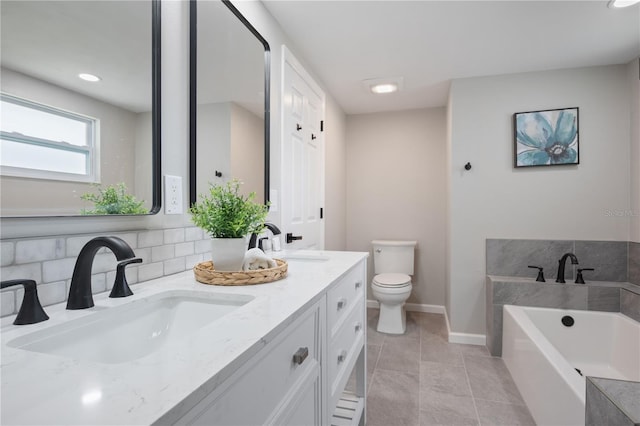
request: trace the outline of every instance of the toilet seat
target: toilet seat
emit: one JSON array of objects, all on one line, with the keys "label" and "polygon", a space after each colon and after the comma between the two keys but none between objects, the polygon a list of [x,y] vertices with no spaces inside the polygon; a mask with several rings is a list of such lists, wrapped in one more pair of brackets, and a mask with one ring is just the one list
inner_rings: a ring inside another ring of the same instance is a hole
[{"label": "toilet seat", "polygon": [[405,287],[411,285],[411,277],[408,275],[400,273],[385,273],[374,276],[373,280],[373,284],[380,287],[391,288]]}]

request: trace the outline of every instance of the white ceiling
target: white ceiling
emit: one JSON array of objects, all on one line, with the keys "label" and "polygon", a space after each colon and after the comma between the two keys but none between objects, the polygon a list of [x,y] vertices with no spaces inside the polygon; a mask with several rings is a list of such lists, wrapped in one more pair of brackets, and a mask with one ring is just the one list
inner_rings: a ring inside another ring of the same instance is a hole
[{"label": "white ceiling", "polygon": [[[609,9],[606,1],[400,1],[396,0],[372,1],[262,0],[266,7],[294,43],[301,55],[347,114],[353,114],[441,106],[446,105],[451,79],[567,68],[627,63],[640,55],[640,4],[624,9]],[[404,89],[399,93],[384,95],[372,95],[363,88],[362,80],[385,77],[404,77]]]},{"label": "white ceiling", "polygon": [[[150,1],[79,1],[75,0],[55,1],[15,1],[1,0],[0,5],[0,20],[1,63],[2,67],[25,74],[31,77],[137,112],[151,111],[152,12]],[[98,84],[80,80],[76,75],[81,72],[95,74],[103,78]]]}]

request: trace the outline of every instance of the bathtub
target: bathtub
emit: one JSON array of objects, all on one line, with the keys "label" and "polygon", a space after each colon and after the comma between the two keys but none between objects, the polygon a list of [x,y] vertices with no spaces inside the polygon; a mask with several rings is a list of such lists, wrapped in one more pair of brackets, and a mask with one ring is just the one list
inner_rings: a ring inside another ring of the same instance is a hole
[{"label": "bathtub", "polygon": [[[585,408],[586,376],[591,376],[636,381],[640,381],[640,324],[620,313],[554,309],[505,305],[503,312],[503,359],[537,425],[585,425]],[[570,324],[571,320],[565,317],[573,318],[573,325],[567,327],[563,322]],[[575,369],[580,369],[581,376]]]}]

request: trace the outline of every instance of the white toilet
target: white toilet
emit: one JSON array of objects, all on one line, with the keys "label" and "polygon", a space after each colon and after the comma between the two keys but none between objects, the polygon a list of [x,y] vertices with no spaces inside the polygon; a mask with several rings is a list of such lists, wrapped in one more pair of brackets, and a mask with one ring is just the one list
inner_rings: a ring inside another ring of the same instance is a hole
[{"label": "white toilet", "polygon": [[374,240],[372,241],[373,249],[374,275],[371,286],[374,297],[379,301],[380,309],[377,331],[392,334],[404,334],[406,330],[406,317],[403,305],[410,295],[412,290],[411,276],[414,272],[414,252],[417,241]]}]

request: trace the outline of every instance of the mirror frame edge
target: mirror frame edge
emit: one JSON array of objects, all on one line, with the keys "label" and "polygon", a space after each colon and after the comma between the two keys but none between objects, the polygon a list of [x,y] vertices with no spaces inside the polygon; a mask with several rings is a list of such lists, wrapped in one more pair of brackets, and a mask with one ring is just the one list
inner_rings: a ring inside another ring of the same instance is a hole
[{"label": "mirror frame edge", "polygon": [[[189,203],[191,207],[197,200],[197,190],[196,186],[197,170],[196,164],[197,146],[197,46],[197,0],[190,0],[189,17],[190,28],[189,33],[190,52],[189,89],[190,93],[189,108],[189,178],[190,182],[189,189]],[[264,105],[264,204],[269,206],[270,176],[270,78],[271,52],[269,44],[266,40],[232,3],[231,0],[220,0],[259,41],[264,46],[264,90],[265,94]]]},{"label": "mirror frame edge", "polygon": [[152,0],[152,106],[152,157],[153,161],[152,166],[152,206],[148,214],[151,215],[157,214],[160,210],[162,205],[162,184],[161,129],[161,34],[161,0]]}]

